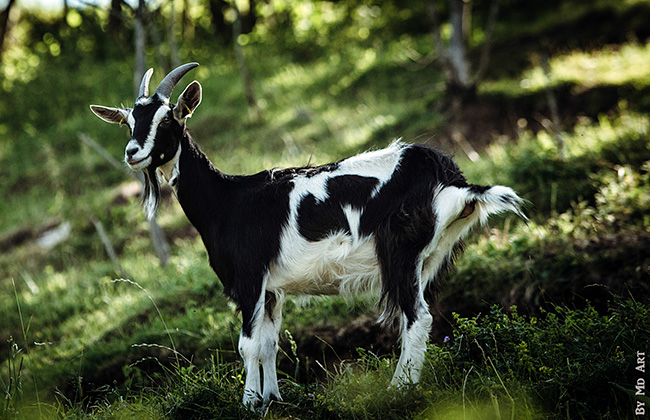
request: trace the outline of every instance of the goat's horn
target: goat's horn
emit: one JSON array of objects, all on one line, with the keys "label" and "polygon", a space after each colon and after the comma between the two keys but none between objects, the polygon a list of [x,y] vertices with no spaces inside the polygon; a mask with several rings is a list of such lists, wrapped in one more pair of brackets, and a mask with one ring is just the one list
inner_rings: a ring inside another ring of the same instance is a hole
[{"label": "goat's horn", "polygon": [[148,97],[149,91],[149,85],[151,77],[153,73],[153,68],[150,68],[144,75],[140,85],[139,91],[138,98],[147,97]]},{"label": "goat's horn", "polygon": [[165,77],[160,83],[155,92],[159,96],[164,98],[168,98],[171,96],[173,89],[179,80],[189,71],[194,68],[198,66],[198,63],[188,63],[178,67],[165,76]]}]

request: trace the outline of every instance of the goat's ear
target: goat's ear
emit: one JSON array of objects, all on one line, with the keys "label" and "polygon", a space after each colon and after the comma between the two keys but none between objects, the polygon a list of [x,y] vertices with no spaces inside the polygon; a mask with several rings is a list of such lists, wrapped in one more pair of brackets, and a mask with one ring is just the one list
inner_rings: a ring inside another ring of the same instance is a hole
[{"label": "goat's ear", "polygon": [[103,120],[110,123],[114,123],[121,124],[125,123],[128,116],[129,111],[125,109],[114,108],[95,105],[90,105],[91,111],[97,116]]},{"label": "goat's ear", "polygon": [[186,118],[190,117],[196,108],[200,104],[202,97],[202,87],[198,81],[194,81],[189,84],[179,97],[178,102],[174,109],[174,116],[179,122],[183,122]]}]

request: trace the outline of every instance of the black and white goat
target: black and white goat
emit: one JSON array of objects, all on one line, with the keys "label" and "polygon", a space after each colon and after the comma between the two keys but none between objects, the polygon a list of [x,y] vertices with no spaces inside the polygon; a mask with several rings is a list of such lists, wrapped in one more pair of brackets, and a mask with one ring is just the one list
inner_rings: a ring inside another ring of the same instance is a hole
[{"label": "black and white goat", "polygon": [[188,63],[170,72],[150,97],[148,87],[153,68],[144,75],[133,109],[121,109],[91,105],[92,112],[105,121],[127,125],[132,135],[125,152],[125,161],[132,169],[144,171],[147,180],[143,195],[143,206],[149,218],[155,213],[160,195],[160,182],[168,182],[188,218],[200,234],[208,252],[210,264],[223,284],[225,293],[238,305],[243,321],[238,348],[247,368],[243,403],[254,408],[280,398],[275,367],[283,304],[286,295],[352,295],[375,291],[381,298],[383,321],[398,316],[401,322],[401,354],[392,382],[394,386],[419,380],[432,320],[424,294],[448,266],[470,228],[486,221],[491,214],[510,211],[524,218],[521,208],[522,200],[508,187],[469,185],[452,159],[424,146],[394,142],[385,149],[368,152],[323,166],[264,171],[250,176],[226,175],[215,168],[189,135],[185,123],[202,100],[201,84],[193,80],[182,93],[175,104],[169,103],[173,88],[183,75],[199,64]]}]

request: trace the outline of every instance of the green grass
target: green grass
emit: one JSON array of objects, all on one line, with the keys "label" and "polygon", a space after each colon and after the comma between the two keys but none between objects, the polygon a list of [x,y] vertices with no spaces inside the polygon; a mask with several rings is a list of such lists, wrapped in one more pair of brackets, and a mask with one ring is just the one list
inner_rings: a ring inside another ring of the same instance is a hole
[{"label": "green grass", "polygon": [[513,96],[527,95],[538,92],[542,92],[548,88],[556,88],[568,85],[582,91],[605,86],[625,86],[630,85],[637,89],[647,89],[650,84],[650,72],[646,65],[650,56],[650,45],[633,42],[621,45],[610,45],[594,51],[572,51],[556,56],[549,60],[549,72],[547,75],[539,62],[522,72],[519,79],[508,78],[487,82],[481,86],[481,91],[486,94],[505,94]]}]

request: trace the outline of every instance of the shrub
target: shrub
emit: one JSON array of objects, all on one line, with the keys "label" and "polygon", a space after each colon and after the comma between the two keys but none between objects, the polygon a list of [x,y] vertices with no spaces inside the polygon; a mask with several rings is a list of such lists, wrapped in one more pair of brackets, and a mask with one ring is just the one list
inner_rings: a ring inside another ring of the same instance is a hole
[{"label": "shrub", "polygon": [[454,367],[453,374],[458,377],[473,369],[486,376],[500,375],[504,383],[521,383],[544,408],[558,417],[568,415],[579,418],[620,418],[629,416],[634,410],[633,387],[639,374],[635,371],[637,351],[643,351],[650,346],[650,307],[638,302],[628,300],[615,303],[606,315],[600,315],[590,304],[583,310],[572,310],[557,306],[553,312],[545,312],[541,318],[519,316],[514,306],[508,314],[496,305],[486,317],[462,318],[456,315],[455,337],[449,348],[450,358]]}]

